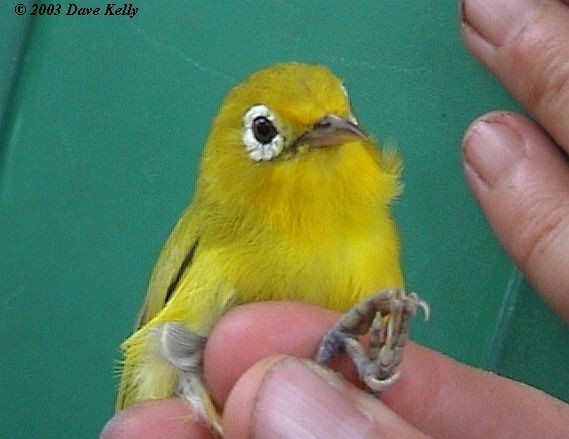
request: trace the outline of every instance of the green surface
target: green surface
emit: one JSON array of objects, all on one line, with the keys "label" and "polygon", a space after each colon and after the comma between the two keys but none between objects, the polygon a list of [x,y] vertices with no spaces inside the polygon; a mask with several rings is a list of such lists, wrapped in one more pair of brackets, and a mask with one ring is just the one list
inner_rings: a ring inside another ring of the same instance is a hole
[{"label": "green surface", "polygon": [[297,60],[326,64],[344,78],[360,121],[381,140],[396,139],[405,160],[406,191],[395,207],[402,234],[407,283],[432,303],[432,321],[414,323],[414,339],[472,365],[486,367],[538,386],[562,398],[569,399],[565,370],[569,359],[569,332],[531,292],[495,241],[461,174],[459,147],[462,132],[476,115],[495,108],[517,108],[507,94],[465,51],[458,35],[456,3],[409,0],[397,2],[362,2],[333,7],[330,2],[216,2],[206,3],[138,1],[136,17],[41,17],[36,20],[15,15],[12,4],[1,6],[2,43],[0,82],[1,149],[0,202],[0,387],[2,391],[0,437],[94,437],[112,412],[119,344],[131,328],[158,250],[192,192],[200,150],[222,97],[230,87],[254,70],[281,60]]}]

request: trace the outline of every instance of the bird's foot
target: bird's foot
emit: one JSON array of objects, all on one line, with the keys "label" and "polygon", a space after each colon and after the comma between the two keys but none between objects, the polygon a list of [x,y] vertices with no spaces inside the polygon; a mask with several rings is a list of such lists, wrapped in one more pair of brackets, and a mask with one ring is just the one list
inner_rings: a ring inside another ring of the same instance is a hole
[{"label": "bird's foot", "polygon": [[[429,317],[429,305],[415,293],[406,294],[402,289],[389,289],[376,294],[357,304],[341,317],[331,330],[326,334],[320,344],[316,357],[317,363],[326,363],[339,353],[346,352],[355,364],[360,377],[373,392],[382,392],[396,382],[401,372],[395,371],[402,359],[403,349],[407,338],[409,317],[419,308],[423,311],[426,321]],[[364,334],[369,331],[369,340],[367,352],[357,339],[358,335]]]}]

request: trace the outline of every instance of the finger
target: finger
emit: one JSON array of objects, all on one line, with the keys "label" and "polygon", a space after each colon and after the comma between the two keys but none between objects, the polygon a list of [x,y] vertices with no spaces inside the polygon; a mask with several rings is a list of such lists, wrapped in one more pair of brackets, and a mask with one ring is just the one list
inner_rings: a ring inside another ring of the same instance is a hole
[{"label": "finger", "polygon": [[[382,400],[424,433],[441,438],[499,437],[499,433],[508,432],[508,437],[553,437],[561,431],[569,431],[569,407],[538,390],[459,364],[444,356],[408,342],[402,365],[402,378],[384,394]],[[215,328],[206,346],[205,359],[206,380],[216,398],[226,398],[229,390],[243,373],[262,357],[285,352],[298,357],[312,357],[322,337],[337,317],[329,311],[300,303],[266,302],[241,306],[228,313]],[[350,363],[350,369],[354,380],[353,369]],[[221,406],[226,399],[218,400]],[[342,368],[349,367],[343,362]]]},{"label": "finger", "polygon": [[499,112],[486,115],[475,121],[468,130],[463,141],[463,158],[466,177],[500,241],[533,285],[556,310],[569,322],[569,272],[566,268],[569,261],[569,166],[566,158],[547,135],[531,121],[520,115]]},{"label": "finger", "polygon": [[519,101],[535,115],[537,119],[567,152],[569,149],[569,64],[569,6],[558,0],[463,0],[461,27],[464,40],[473,53],[497,76]]},{"label": "finger", "polygon": [[214,437],[210,429],[203,424],[192,420],[188,405],[180,399],[161,400],[151,401],[132,406],[116,414],[106,425],[100,435],[100,439],[140,439],[149,438],[180,439],[184,438],[213,439]]},{"label": "finger", "polygon": [[[561,438],[569,428],[569,406],[537,389],[484,371],[461,364],[447,357],[416,345],[410,345],[405,353],[406,359],[402,366],[402,379],[389,391],[384,394],[383,401],[396,412],[424,432],[438,438],[503,438],[508,437],[520,439],[542,437]],[[536,423],[536,418],[544,421]]]},{"label": "finger", "polygon": [[283,356],[277,356],[260,362],[247,371],[234,387],[225,406],[224,421],[227,436],[232,438],[271,437],[298,439],[320,437],[338,438],[371,437],[394,438],[425,438],[426,436],[410,425],[379,401],[340,378],[340,376],[309,361]]},{"label": "finger", "polygon": [[[208,339],[204,355],[204,368],[206,381],[210,384],[212,395],[217,404],[222,406],[237,379],[250,367],[260,360],[278,354],[283,354],[312,359],[317,346],[325,331],[332,327],[338,317],[337,313],[316,306],[294,302],[262,302],[239,307],[231,311],[219,321]],[[334,360],[335,368],[348,376],[356,383],[357,373],[351,363],[345,356]],[[259,314],[254,316],[255,309]]]}]

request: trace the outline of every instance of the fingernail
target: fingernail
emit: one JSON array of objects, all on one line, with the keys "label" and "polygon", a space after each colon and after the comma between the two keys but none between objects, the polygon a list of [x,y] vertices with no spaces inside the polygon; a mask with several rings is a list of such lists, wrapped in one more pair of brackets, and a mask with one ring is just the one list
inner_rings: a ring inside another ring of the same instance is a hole
[{"label": "fingernail", "polygon": [[462,18],[465,23],[473,28],[484,38],[492,44],[497,47],[501,46],[516,36],[523,28],[537,9],[539,2],[536,0],[463,0],[462,7]]},{"label": "fingernail", "polygon": [[155,437],[182,438],[193,437],[209,437],[209,428],[201,422],[194,422],[187,403],[178,398],[165,400],[147,401],[127,408],[114,416],[105,426],[100,434],[99,439]]},{"label": "fingernail", "polygon": [[526,154],[525,144],[522,137],[508,122],[509,116],[504,115],[499,119],[480,119],[471,126],[465,135],[463,143],[463,157],[465,168],[476,175],[486,186],[491,188],[509,177],[518,164],[522,161]]},{"label": "fingernail", "polygon": [[260,390],[253,418],[254,437],[299,438],[329,437],[340,438],[366,437],[375,430],[373,422],[353,405],[342,390],[344,384],[341,378],[330,372],[321,372],[318,366],[310,366],[300,360],[291,358],[278,363],[266,378]]}]

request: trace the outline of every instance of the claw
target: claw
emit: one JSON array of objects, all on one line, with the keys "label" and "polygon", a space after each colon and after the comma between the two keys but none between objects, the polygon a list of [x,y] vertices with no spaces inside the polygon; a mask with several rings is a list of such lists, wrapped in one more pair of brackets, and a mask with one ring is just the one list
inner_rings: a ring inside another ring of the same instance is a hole
[{"label": "claw", "polygon": [[381,348],[379,354],[378,359],[379,357],[379,363],[382,365],[388,365],[392,363],[395,355],[392,346],[387,344]]},{"label": "claw", "polygon": [[378,312],[371,325],[368,346],[368,353],[370,361],[375,361],[378,357],[382,347],[385,342],[385,327],[382,314]]},{"label": "claw", "polygon": [[424,316],[424,320],[427,321],[429,320],[430,316],[430,307],[427,302],[426,302],[423,300],[419,300],[419,301],[417,304],[417,305],[422,311]]},{"label": "claw", "polygon": [[414,303],[414,306],[412,312],[414,313],[417,308],[422,310],[424,317],[424,321],[428,321],[430,317],[430,307],[427,302],[419,298],[418,294],[413,292],[408,295],[408,297],[413,299]]},{"label": "claw", "polygon": [[364,381],[368,387],[372,390],[376,392],[383,392],[391,386],[400,378],[401,372],[397,371],[386,379],[380,379],[373,375],[369,375],[364,377]]}]

